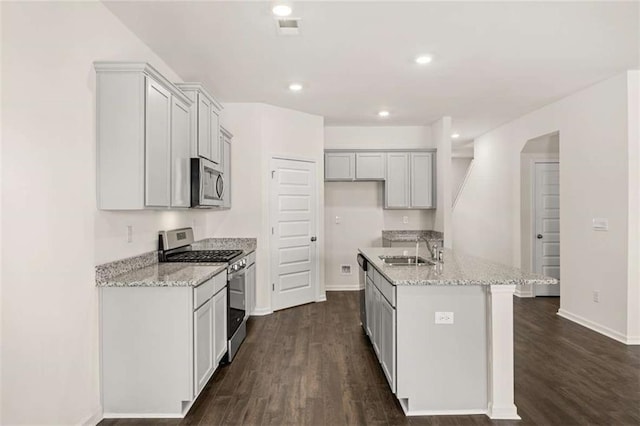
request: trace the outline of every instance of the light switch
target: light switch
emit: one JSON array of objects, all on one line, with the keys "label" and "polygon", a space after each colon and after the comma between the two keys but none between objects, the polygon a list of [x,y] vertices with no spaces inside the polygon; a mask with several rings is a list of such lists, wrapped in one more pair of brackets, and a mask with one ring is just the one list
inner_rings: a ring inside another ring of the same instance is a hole
[{"label": "light switch", "polygon": [[608,231],[608,219],[606,218],[593,218],[592,225],[593,230],[598,231]]},{"label": "light switch", "polygon": [[435,324],[454,324],[454,313],[452,312],[435,312]]},{"label": "light switch", "polygon": [[408,224],[409,222],[409,220],[408,216],[403,216],[402,221],[403,219],[403,224]]}]

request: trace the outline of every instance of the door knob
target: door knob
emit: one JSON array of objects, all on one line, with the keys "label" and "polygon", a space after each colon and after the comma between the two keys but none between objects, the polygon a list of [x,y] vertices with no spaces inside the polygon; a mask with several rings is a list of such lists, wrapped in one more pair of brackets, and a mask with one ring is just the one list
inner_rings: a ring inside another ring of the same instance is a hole
[{"label": "door knob", "polygon": [[543,235],[541,234],[537,234],[537,239],[542,239],[543,237]]},{"label": "door knob", "polygon": [[315,236],[311,237],[310,241],[313,242],[314,242],[318,239],[316,238],[318,237]]}]

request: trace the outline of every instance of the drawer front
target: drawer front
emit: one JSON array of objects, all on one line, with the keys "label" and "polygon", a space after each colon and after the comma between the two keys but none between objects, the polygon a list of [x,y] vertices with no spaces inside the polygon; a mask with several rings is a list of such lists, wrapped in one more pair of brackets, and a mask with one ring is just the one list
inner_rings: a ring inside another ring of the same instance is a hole
[{"label": "drawer front", "polygon": [[194,294],[193,309],[196,310],[201,306],[215,294],[214,287],[214,282],[217,276],[206,281],[198,286],[194,288]]},{"label": "drawer front", "polygon": [[204,304],[208,300],[227,286],[227,273],[225,269],[224,271],[194,288],[194,295],[193,308],[195,310]]},{"label": "drawer front", "polygon": [[214,288],[213,293],[214,295],[226,287],[227,283],[227,271],[225,270],[213,278],[214,284]]},{"label": "drawer front", "polygon": [[388,300],[390,304],[394,307],[396,306],[395,299],[395,286],[388,282],[385,277],[380,274],[376,269],[372,269],[374,270],[374,277],[373,281],[375,285],[384,297]]}]

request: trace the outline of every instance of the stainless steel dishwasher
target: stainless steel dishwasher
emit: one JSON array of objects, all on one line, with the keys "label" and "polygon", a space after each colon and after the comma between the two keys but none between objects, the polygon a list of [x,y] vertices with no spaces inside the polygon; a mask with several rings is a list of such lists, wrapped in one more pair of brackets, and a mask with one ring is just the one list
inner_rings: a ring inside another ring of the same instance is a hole
[{"label": "stainless steel dishwasher", "polygon": [[368,262],[366,258],[362,255],[358,253],[357,259],[359,266],[359,283],[360,289],[359,293],[360,299],[360,318],[361,324],[366,333],[366,305],[365,296],[366,274],[368,267]]}]

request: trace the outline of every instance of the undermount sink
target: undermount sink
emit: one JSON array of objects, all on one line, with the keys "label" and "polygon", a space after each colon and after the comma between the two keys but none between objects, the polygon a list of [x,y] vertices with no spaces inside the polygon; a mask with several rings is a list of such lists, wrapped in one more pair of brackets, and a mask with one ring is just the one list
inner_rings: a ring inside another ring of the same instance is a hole
[{"label": "undermount sink", "polygon": [[385,264],[392,266],[425,266],[434,265],[435,263],[422,257],[410,256],[378,256]]}]

